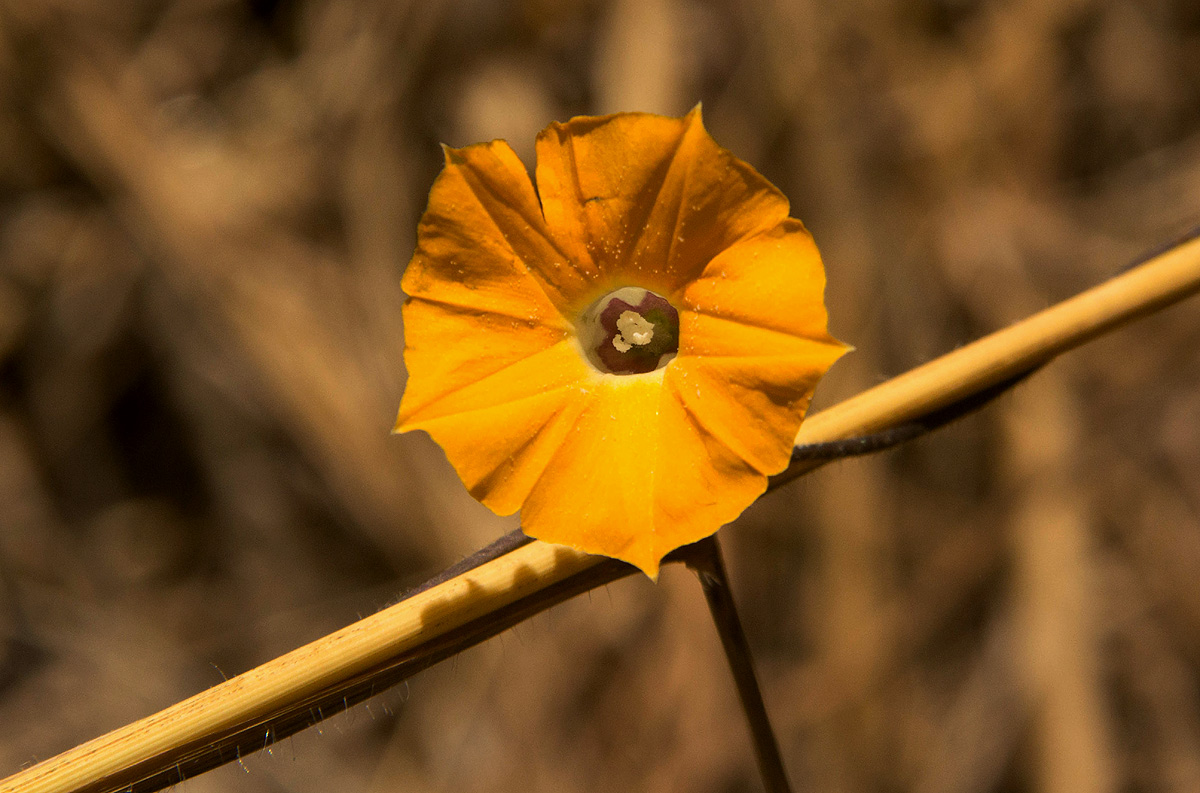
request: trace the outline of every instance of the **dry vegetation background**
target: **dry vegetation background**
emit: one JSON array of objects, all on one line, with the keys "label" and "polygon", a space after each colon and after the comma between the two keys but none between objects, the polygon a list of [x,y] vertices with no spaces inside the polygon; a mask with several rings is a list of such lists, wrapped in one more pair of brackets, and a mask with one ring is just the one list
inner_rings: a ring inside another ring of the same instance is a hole
[{"label": "dry vegetation background", "polygon": [[[457,145],[504,136],[531,163],[533,135],[552,119],[632,108],[681,114],[701,99],[713,135],[780,185],[824,249],[834,332],[857,347],[817,392],[824,406],[1098,281],[1200,218],[1200,4],[1183,0],[840,0],[527,0],[523,2],[396,0],[0,0],[0,775],[142,716],[368,613],[512,526],[472,502],[428,438],[388,436],[404,382],[399,281],[443,142]],[[764,499],[721,535],[791,774],[805,791],[924,793],[1200,791],[1200,315],[1195,300],[1062,360],[980,414],[898,452],[833,466]],[[667,569],[659,585],[632,578],[561,607],[321,727],[181,786],[183,791],[738,791],[759,789],[744,726],[697,585],[684,570]]]}]

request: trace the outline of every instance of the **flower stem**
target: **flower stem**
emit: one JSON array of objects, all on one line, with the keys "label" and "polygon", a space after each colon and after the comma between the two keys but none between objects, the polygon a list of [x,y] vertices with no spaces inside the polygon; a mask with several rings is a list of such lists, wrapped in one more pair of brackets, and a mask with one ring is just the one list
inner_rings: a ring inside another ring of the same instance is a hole
[{"label": "flower stem", "polygon": [[724,649],[747,721],[760,771],[767,793],[791,793],[791,788],[786,775],[775,734],[768,717],[749,647],[730,589],[724,563],[716,535],[712,535],[692,545],[686,558],[686,564],[696,572]]}]

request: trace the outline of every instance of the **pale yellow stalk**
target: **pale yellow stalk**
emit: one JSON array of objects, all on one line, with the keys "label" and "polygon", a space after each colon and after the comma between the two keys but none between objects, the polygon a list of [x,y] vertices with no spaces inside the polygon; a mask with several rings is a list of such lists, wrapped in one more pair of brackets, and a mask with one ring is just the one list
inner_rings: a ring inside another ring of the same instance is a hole
[{"label": "pale yellow stalk", "polygon": [[[201,746],[238,725],[264,718],[288,705],[314,696],[432,639],[597,564],[601,560],[564,548],[534,542],[169,708],[22,771],[0,782],[0,793],[74,793],[108,791],[105,781],[134,766],[154,770],[156,761],[182,746]],[[1121,324],[1200,291],[1200,239],[1193,239],[1110,281],[876,387],[806,420],[796,440],[799,445],[835,440],[892,427],[1005,380]],[[788,473],[795,475],[814,466],[803,462]]]}]

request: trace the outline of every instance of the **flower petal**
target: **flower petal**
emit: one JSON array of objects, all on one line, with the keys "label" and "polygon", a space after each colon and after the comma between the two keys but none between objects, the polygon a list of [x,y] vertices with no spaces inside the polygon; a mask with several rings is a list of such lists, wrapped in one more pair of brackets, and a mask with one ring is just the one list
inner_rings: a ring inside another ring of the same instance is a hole
[{"label": "flower petal", "polygon": [[571,341],[564,341],[513,363],[500,370],[456,390],[416,410],[409,412],[403,404],[399,431],[426,430],[442,448],[473,496],[500,514],[510,514],[518,509],[584,407],[586,394],[580,390],[592,374]]},{"label": "flower petal", "polygon": [[655,578],[662,557],[675,548],[708,536],[741,513],[766,488],[766,478],[715,440],[688,414],[672,387],[665,385],[662,370],[642,376],[604,376],[594,385],[586,405],[522,508],[522,529],[532,537],[626,560]]},{"label": "flower petal", "polygon": [[551,316],[567,309],[567,295],[577,294],[595,273],[579,269],[547,228],[525,167],[504,141],[497,141],[455,149],[445,148],[445,166],[431,189],[428,206],[418,228],[418,247],[401,283],[407,294],[459,306],[551,322],[564,320]]},{"label": "flower petal", "polygon": [[846,349],[842,345],[808,342],[808,355],[749,357],[678,357],[668,368],[667,381],[677,389],[681,401],[705,431],[764,476],[777,474],[787,466],[794,440],[817,382]]},{"label": "flower petal", "polygon": [[548,225],[580,243],[576,256],[589,255],[604,278],[601,288],[636,284],[669,294],[698,273],[713,256],[738,240],[773,227],[788,215],[788,200],[752,168],[715,143],[704,128],[698,108],[680,119],[633,113],[602,117],[583,117],[549,127],[538,138],[537,184]]},{"label": "flower petal", "polygon": [[839,349],[845,350],[843,345],[827,338],[820,340],[724,318],[716,315],[684,310],[679,312],[680,320],[680,343],[678,354],[683,357],[809,356],[815,344],[824,346],[831,343]]},{"label": "flower petal", "polygon": [[767,479],[708,432],[685,407],[674,379],[670,378],[668,366],[668,376],[663,379],[665,396],[660,417],[663,439],[657,483],[657,530],[653,553],[655,561],[676,548],[697,541],[714,533],[722,526],[734,520],[767,489]]},{"label": "flower petal", "polygon": [[525,262],[559,254],[544,225],[528,175],[512,150],[503,141],[446,151],[446,164],[431,190],[428,206],[419,226],[418,245],[401,284],[410,298],[404,309],[406,336],[405,361],[410,374],[400,412],[402,420],[442,396],[562,341],[574,331],[553,300],[562,296],[531,272]]},{"label": "flower petal", "polygon": [[409,429],[405,424],[440,400],[559,344],[570,336],[567,329],[503,314],[460,308],[418,298],[411,298],[403,309],[406,333],[404,358],[409,375],[399,411],[397,432]]},{"label": "flower petal", "polygon": [[681,298],[679,355],[668,368],[668,380],[677,383],[682,400],[692,414],[719,441],[766,476],[780,472],[787,465],[793,441],[818,380],[848,348],[829,335],[823,298],[825,279],[820,255],[801,222],[787,218],[771,229],[739,241],[712,259],[699,277],[685,287]]},{"label": "flower petal", "polygon": [[839,345],[828,333],[826,309],[823,302],[825,282],[824,270],[816,246],[800,221],[787,218],[773,228],[732,245],[711,260],[698,278],[685,287],[679,300],[680,309],[718,317],[739,323]]}]

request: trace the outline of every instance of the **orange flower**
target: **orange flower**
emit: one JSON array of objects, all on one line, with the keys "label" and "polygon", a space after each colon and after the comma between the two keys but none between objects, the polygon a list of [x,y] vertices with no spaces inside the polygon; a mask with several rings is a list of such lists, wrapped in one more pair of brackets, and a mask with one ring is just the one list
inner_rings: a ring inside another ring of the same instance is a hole
[{"label": "orange flower", "polygon": [[788,200],[756,171],[717,145],[705,131],[698,108],[681,119],[634,113],[578,118],[548,128],[537,137],[536,193],[523,165],[503,140],[445,151],[446,165],[434,184],[419,228],[417,249],[404,277],[407,383],[395,431],[425,430],[440,444],[472,495],[501,515],[521,510],[523,530],[532,537],[626,560],[654,577],[665,553],[709,535],[736,517],[765,490],[768,476],[784,469],[817,380],[848,348],[829,336],[823,297],[825,277],[818,251],[801,222],[788,217]]}]

